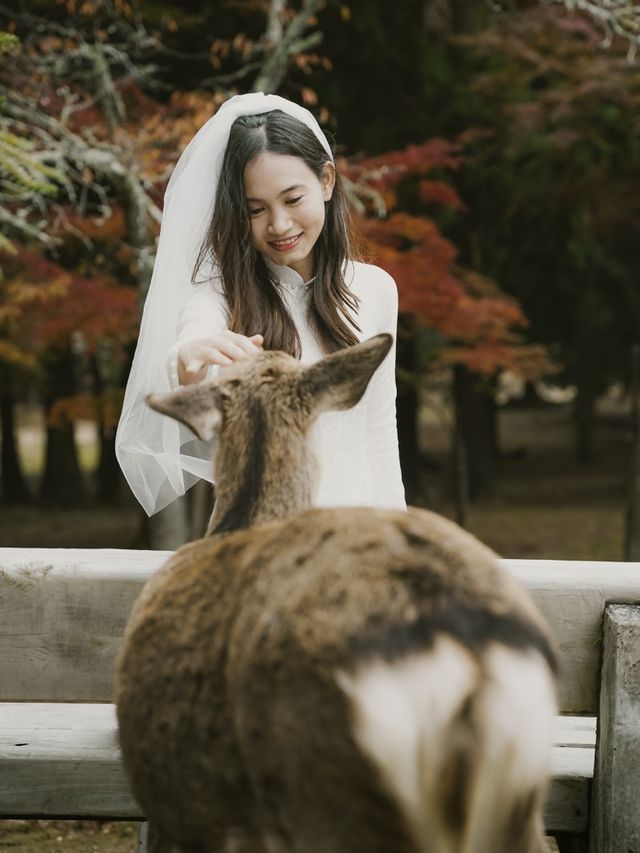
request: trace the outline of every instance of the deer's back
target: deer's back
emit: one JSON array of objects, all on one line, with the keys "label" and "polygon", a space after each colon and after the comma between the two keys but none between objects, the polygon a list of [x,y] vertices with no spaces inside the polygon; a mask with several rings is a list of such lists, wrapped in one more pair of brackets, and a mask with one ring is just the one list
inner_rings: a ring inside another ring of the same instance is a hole
[{"label": "deer's back", "polygon": [[353,654],[399,654],[412,640],[406,633],[419,622],[421,627],[414,641],[429,645],[435,632],[446,631],[467,645],[483,641],[487,619],[502,620],[504,637],[518,643],[518,621],[547,638],[546,628],[526,595],[499,564],[493,552],[446,519],[421,509],[403,511],[344,508],[311,510],[293,518],[213,538],[199,540],[180,549],[148,584],[133,613],[126,636],[147,634],[151,670],[178,648],[191,655],[205,654],[211,667],[225,666],[238,677],[244,668],[285,655],[306,655],[331,667],[347,665]]}]

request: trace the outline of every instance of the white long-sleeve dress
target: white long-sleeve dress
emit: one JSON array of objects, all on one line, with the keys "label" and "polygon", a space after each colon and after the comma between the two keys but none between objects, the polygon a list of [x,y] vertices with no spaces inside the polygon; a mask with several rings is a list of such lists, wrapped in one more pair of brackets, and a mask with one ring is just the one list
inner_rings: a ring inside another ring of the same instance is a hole
[{"label": "white long-sleeve dress", "polygon": [[[357,335],[362,341],[384,331],[394,336],[393,347],[372,378],[362,399],[351,410],[321,413],[312,428],[312,438],[319,463],[320,474],[313,502],[316,507],[371,506],[394,508],[406,508],[399,458],[396,417],[395,348],[398,307],[397,289],[392,277],[377,266],[351,261],[347,266],[345,281],[360,302],[356,320],[362,331]],[[169,374],[172,387],[178,387],[177,351],[184,343],[227,328],[227,310],[224,296],[213,283],[195,285],[193,293],[181,312],[178,324],[178,340],[169,357]],[[283,299],[298,331],[301,342],[301,364],[318,361],[324,354],[313,334],[307,318],[307,309],[313,280],[306,282],[291,268],[277,265],[264,258],[279,280]]]}]

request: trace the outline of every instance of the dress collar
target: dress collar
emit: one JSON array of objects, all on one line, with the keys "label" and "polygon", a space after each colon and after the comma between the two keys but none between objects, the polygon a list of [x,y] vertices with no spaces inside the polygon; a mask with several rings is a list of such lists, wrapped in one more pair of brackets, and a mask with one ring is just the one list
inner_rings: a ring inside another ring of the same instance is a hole
[{"label": "dress collar", "polygon": [[287,266],[281,266],[276,264],[272,261],[266,255],[262,255],[267,267],[278,279],[282,284],[294,287],[305,287],[313,283],[315,276],[305,282],[302,277],[294,270]]}]

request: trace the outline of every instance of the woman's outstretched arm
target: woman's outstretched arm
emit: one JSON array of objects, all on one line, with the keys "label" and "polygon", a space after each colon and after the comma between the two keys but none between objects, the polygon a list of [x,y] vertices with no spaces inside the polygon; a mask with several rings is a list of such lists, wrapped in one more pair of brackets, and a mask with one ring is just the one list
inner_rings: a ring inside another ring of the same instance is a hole
[{"label": "woman's outstretched arm", "polygon": [[229,330],[226,306],[223,295],[208,282],[194,286],[193,293],[180,312],[177,325],[177,341],[169,352],[168,369],[172,388],[201,381],[206,377],[211,365],[224,366],[248,357],[260,351],[263,342],[262,335],[245,336]]}]

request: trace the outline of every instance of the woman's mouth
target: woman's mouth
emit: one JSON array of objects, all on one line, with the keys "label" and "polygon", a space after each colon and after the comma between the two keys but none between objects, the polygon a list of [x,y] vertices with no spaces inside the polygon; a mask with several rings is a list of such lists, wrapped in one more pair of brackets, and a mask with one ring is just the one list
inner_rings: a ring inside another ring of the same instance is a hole
[{"label": "woman's mouth", "polygon": [[275,249],[280,252],[286,252],[291,250],[296,247],[302,237],[302,233],[301,233],[293,237],[286,238],[285,240],[275,241],[270,241],[270,245]]}]

